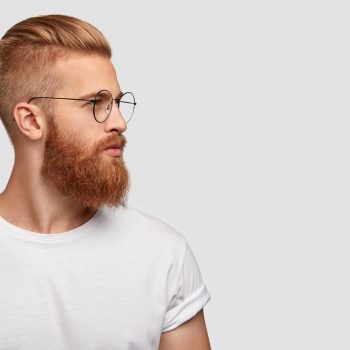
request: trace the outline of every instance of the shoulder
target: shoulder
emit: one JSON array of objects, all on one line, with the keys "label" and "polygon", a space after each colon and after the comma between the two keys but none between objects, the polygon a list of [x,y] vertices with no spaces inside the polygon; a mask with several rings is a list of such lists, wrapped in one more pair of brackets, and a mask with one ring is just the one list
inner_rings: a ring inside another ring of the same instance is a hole
[{"label": "shoulder", "polygon": [[174,227],[160,218],[149,213],[134,206],[128,205],[126,208],[112,209],[105,207],[104,213],[106,220],[113,225],[114,229],[119,229],[118,232],[123,232],[130,239],[134,239],[138,241],[143,240],[147,241],[159,246],[160,248],[165,249],[169,252],[169,250],[174,250],[174,253],[178,254],[185,251],[187,242],[185,236]]}]

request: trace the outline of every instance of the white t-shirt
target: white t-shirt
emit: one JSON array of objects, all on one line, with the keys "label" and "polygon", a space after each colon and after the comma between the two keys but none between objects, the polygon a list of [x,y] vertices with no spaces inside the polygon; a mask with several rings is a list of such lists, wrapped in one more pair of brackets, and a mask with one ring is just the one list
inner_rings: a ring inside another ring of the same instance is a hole
[{"label": "white t-shirt", "polygon": [[11,224],[0,216],[0,350],[6,350],[152,350],[158,349],[161,333],[174,329],[197,314],[211,298],[202,278],[197,262],[184,236],[166,223],[138,209],[129,206],[125,208],[112,209],[105,207],[99,210],[89,221],[70,231],[48,234],[29,231]]}]

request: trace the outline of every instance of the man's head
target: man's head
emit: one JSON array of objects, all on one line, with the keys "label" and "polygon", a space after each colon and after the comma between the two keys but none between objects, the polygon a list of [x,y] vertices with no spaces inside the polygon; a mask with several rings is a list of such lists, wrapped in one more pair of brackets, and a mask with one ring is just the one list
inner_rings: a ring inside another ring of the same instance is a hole
[{"label": "man's head", "polygon": [[27,102],[32,96],[48,96],[92,99],[99,90],[108,89],[115,98],[121,91],[111,59],[111,48],[102,33],[92,25],[73,17],[61,15],[49,15],[29,18],[15,25],[7,31],[0,41],[0,75],[2,83],[0,87],[0,117],[3,123],[17,154],[23,154],[22,161],[28,160],[28,152],[35,152],[41,155],[40,173],[44,181],[52,185],[65,196],[94,209],[106,204],[111,207],[126,206],[125,199],[130,186],[128,173],[122,157],[113,157],[103,150],[111,144],[116,144],[123,148],[127,142],[121,133],[126,130],[126,123],[115,104],[110,116],[104,123],[97,123],[93,116],[92,104],[88,102],[69,100],[37,99]]}]

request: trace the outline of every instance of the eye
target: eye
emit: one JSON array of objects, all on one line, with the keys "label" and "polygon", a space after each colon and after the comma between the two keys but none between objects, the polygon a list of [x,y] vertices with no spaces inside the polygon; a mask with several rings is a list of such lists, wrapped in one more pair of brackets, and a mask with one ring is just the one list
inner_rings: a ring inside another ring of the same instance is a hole
[{"label": "eye", "polygon": [[82,102],[82,107],[87,107],[85,106],[92,107],[93,107],[94,103],[94,100],[90,100],[85,102],[83,104]]}]

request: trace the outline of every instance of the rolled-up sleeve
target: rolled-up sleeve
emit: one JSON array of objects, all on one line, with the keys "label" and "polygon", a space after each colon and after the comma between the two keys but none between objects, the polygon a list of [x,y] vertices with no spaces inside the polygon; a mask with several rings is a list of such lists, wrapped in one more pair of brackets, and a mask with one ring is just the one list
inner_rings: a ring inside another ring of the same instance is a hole
[{"label": "rolled-up sleeve", "polygon": [[167,306],[164,318],[162,333],[174,329],[196,315],[208,302],[212,298],[204,282],[196,259],[190,247],[184,238],[181,262],[178,269],[174,268],[169,272],[167,288]]}]

